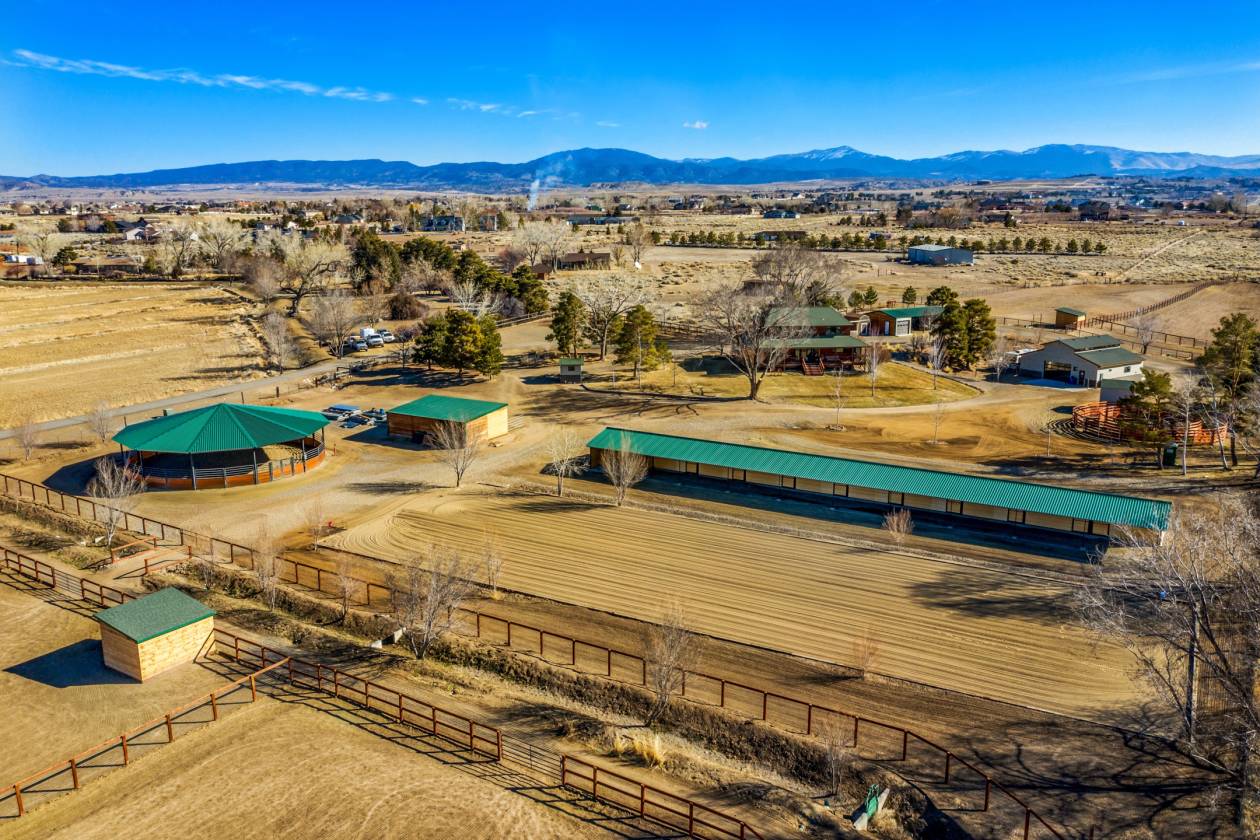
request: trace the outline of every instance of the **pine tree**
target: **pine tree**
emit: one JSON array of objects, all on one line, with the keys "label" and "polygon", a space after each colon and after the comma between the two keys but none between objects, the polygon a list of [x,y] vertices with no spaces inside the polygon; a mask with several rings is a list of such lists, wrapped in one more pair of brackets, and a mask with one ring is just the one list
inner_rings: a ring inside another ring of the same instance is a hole
[{"label": "pine tree", "polygon": [[873,286],[869,286],[863,296],[863,301],[867,307],[873,306],[878,302],[879,298],[878,292],[874,288]]},{"label": "pine tree", "polygon": [[903,292],[901,299],[902,304],[911,305],[916,304],[917,298],[917,290],[913,287],[907,287]]},{"label": "pine tree", "polygon": [[945,306],[951,303],[957,303],[959,299],[958,294],[951,288],[947,286],[941,286],[932,290],[928,295],[926,302],[928,306]]},{"label": "pine tree", "polygon": [[474,358],[473,367],[481,374],[491,379],[502,370],[504,359],[501,347],[501,337],[498,330],[497,321],[493,314],[485,314],[478,321],[480,340]]},{"label": "pine tree", "polygon": [[579,298],[571,291],[565,291],[560,294],[554,307],[550,333],[546,336],[546,340],[556,342],[559,350],[562,354],[572,356],[577,354],[586,320],[585,307]]},{"label": "pine tree", "polygon": [[639,380],[643,369],[653,370],[659,362],[656,357],[657,339],[657,326],[651,313],[646,307],[639,305],[628,311],[622,320],[614,338],[615,360],[621,364],[632,364],[635,378]]}]

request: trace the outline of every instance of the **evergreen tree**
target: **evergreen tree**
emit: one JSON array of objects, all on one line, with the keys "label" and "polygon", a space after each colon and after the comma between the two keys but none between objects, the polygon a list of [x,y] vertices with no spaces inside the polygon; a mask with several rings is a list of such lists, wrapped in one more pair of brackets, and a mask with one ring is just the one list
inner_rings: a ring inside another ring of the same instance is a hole
[{"label": "evergreen tree", "polygon": [[934,324],[933,335],[943,341],[945,365],[953,369],[960,369],[965,366],[967,354],[967,317],[962,307],[955,298],[943,304],[944,308]]},{"label": "evergreen tree", "polygon": [[911,305],[916,304],[917,298],[917,290],[913,287],[907,287],[903,292],[901,299],[902,304]]},{"label": "evergreen tree", "polygon": [[1212,329],[1213,341],[1197,361],[1206,372],[1212,384],[1221,394],[1228,412],[1235,420],[1230,426],[1231,462],[1237,465],[1236,439],[1234,428],[1241,412],[1241,407],[1260,367],[1260,332],[1254,319],[1240,312],[1223,317],[1216,328]]},{"label": "evergreen tree", "polygon": [[1076,254],[1079,250],[1079,246],[1075,238],[1073,238],[1068,241],[1066,249],[1068,254]]},{"label": "evergreen tree", "polygon": [[465,370],[476,369],[482,345],[482,337],[481,326],[476,317],[470,313],[459,309],[451,309],[446,312],[446,328],[443,342],[440,351],[439,361],[443,366],[457,369],[462,379]]},{"label": "evergreen tree", "polygon": [[501,347],[501,338],[498,328],[496,319],[493,314],[487,314],[482,316],[478,323],[480,338],[474,361],[473,367],[481,374],[491,379],[502,370],[504,359]]},{"label": "evergreen tree", "polygon": [[447,320],[445,313],[433,317],[424,323],[416,337],[414,355],[416,362],[426,364],[430,370],[436,364],[442,364],[442,354],[446,336]]},{"label": "evergreen tree", "polygon": [[585,306],[572,291],[565,291],[560,294],[554,307],[550,333],[545,337],[549,341],[556,341],[560,353],[571,356],[577,354],[586,321]]},{"label": "evergreen tree", "polygon": [[634,377],[639,380],[643,369],[653,370],[657,365],[657,326],[651,313],[646,307],[639,305],[628,311],[622,319],[614,338],[615,360],[621,364],[632,364],[634,371]]},{"label": "evergreen tree", "polygon": [[873,288],[875,287],[869,285],[863,296],[863,301],[867,307],[873,306],[878,302],[879,298],[878,292]]},{"label": "evergreen tree", "polygon": [[850,309],[853,310],[859,309],[863,306],[864,300],[864,296],[860,291],[854,290],[849,294],[847,302]]},{"label": "evergreen tree", "polygon": [[951,288],[946,286],[941,286],[932,290],[928,295],[926,301],[927,305],[934,306],[945,306],[952,302],[956,304],[959,300],[958,294]]},{"label": "evergreen tree", "polygon": [[996,320],[993,316],[989,305],[983,299],[968,299],[963,306],[966,323],[967,345],[965,361],[968,367],[972,367],[988,357],[996,341]]}]

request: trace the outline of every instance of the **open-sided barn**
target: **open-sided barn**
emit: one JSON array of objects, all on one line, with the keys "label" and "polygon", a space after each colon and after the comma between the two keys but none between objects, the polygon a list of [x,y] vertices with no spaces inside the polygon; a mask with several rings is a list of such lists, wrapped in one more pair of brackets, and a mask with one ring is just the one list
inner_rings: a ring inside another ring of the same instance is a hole
[{"label": "open-sided barn", "polygon": [[1111,537],[1124,531],[1162,540],[1172,510],[1169,502],[1034,483],[965,474],[609,427],[589,441],[591,464],[598,467],[605,452],[625,450],[647,458],[650,469],[780,489],[809,496],[841,497],[888,505],[1083,534]]}]

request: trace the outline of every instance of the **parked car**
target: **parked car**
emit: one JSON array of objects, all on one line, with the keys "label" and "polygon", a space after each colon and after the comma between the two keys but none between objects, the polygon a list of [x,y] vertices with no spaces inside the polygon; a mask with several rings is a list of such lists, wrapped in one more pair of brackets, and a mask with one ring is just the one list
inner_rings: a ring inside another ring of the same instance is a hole
[{"label": "parked car", "polygon": [[391,331],[387,329],[381,329],[378,334],[385,343],[393,343],[397,341],[397,339]]},{"label": "parked car", "polygon": [[342,419],[359,413],[360,409],[356,406],[345,404],[335,404],[328,407],[321,412],[324,416],[334,421]]},{"label": "parked car", "polygon": [[378,423],[385,422],[387,418],[387,415],[384,409],[377,408],[373,408],[363,412],[364,416]]},{"label": "parked car", "polygon": [[381,336],[377,334],[374,334],[366,338],[366,343],[368,347],[383,347],[384,342]]}]

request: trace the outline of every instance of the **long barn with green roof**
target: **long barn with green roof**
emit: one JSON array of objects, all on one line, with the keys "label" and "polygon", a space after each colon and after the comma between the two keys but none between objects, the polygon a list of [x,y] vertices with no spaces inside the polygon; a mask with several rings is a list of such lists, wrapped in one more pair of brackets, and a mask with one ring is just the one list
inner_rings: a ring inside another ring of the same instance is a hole
[{"label": "long barn with green roof", "polygon": [[764,488],[775,488],[808,497],[840,497],[871,503],[1109,538],[1129,533],[1161,541],[1169,525],[1171,506],[1167,501],[1113,494],[1045,484],[971,475],[922,468],[610,427],[603,430],[589,442],[592,466],[599,466],[608,453],[630,452],[645,458],[651,470],[723,480]]}]

